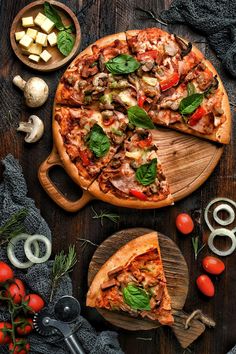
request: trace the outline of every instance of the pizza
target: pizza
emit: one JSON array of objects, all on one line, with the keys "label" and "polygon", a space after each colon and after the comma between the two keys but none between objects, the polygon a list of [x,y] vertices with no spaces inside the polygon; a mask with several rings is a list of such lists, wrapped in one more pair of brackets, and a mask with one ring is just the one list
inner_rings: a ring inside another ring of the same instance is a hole
[{"label": "pizza", "polygon": [[174,321],[171,308],[171,300],[168,291],[161,256],[157,233],[152,232],[134,239],[123,246],[105,262],[94,278],[87,294],[86,305],[90,307],[102,308],[111,311],[117,311],[125,313],[135,317],[140,317],[154,321],[158,321],[161,325],[172,325]]},{"label": "pizza", "polygon": [[231,117],[227,93],[215,69],[198,49],[177,36],[166,32],[158,28],[150,28],[142,30],[134,30],[116,34],[100,39],[80,53],[63,75],[56,91],[53,126],[54,139],[63,163],[70,176],[79,184],[100,199],[117,205],[138,208],[152,208],[173,204],[173,198],[165,174],[164,163],[158,156],[158,141],[154,138],[159,125],[205,139],[223,144],[229,143],[231,126]]}]

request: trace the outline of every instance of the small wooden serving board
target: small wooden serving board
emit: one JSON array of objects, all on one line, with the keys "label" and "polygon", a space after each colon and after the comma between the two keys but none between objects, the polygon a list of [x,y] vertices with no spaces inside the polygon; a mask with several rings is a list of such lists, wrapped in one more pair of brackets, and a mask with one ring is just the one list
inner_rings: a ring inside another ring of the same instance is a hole
[{"label": "small wooden serving board", "polygon": [[[173,330],[178,340],[183,348],[187,347],[204,332],[205,328],[204,324],[197,320],[193,320],[189,329],[188,330],[184,329],[185,321],[187,316],[182,310],[184,306],[188,292],[189,280],[189,275],[186,262],[181,252],[175,243],[165,235],[158,233],[158,237],[165,274],[167,281],[168,292],[171,298],[173,314],[175,319],[174,325],[171,327]],[[153,231],[153,230],[142,228],[133,228],[130,229],[119,231],[108,238],[98,247],[93,256],[89,266],[88,275],[88,285],[90,286],[94,277],[104,263],[120,248],[125,244],[135,238]],[[140,317],[134,318],[123,312],[114,312],[101,309],[97,309],[100,314],[108,321],[114,325],[130,331],[141,330],[148,330],[159,327],[161,325],[157,322],[146,320]]]}]

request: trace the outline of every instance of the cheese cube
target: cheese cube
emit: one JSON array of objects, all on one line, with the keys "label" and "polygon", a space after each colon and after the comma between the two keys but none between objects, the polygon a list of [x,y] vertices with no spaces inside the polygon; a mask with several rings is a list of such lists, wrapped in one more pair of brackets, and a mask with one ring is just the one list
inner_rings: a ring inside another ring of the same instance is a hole
[{"label": "cheese cube", "polygon": [[39,12],[34,20],[35,25],[41,26],[44,21],[46,20],[46,16],[43,14]]},{"label": "cheese cube", "polygon": [[46,50],[44,50],[40,55],[41,58],[46,62],[52,57],[50,53]]},{"label": "cheese cube", "polygon": [[28,56],[29,60],[31,60],[37,63],[39,62],[40,58],[38,55],[31,54],[30,56],[29,54],[29,58]]},{"label": "cheese cube", "polygon": [[37,30],[30,28],[28,28],[26,32],[26,34],[32,38],[34,40],[35,40],[38,32]]},{"label": "cheese cube", "polygon": [[38,32],[36,37],[36,41],[35,39],[36,43],[37,43],[43,46],[47,46],[47,35],[41,32]]},{"label": "cheese cube", "polygon": [[23,38],[26,33],[24,32],[26,31],[19,31],[21,32],[17,32],[16,31],[15,36],[16,41],[18,41],[22,38]]},{"label": "cheese cube", "polygon": [[55,25],[54,21],[53,23],[49,18],[46,18],[45,20],[40,27],[41,27],[42,30],[48,34],[49,34]]},{"label": "cheese cube", "polygon": [[25,48],[28,49],[33,42],[33,40],[30,36],[29,37],[26,33],[19,42],[20,45]]},{"label": "cheese cube", "polygon": [[34,21],[32,16],[28,17],[23,17],[22,20],[22,26],[25,27],[29,27],[34,26]]},{"label": "cheese cube", "polygon": [[37,43],[34,43],[29,47],[28,52],[30,54],[40,55],[42,52],[42,45],[41,45]]},{"label": "cheese cube", "polygon": [[48,43],[49,41],[50,46],[53,46],[57,44],[57,34],[56,36],[55,32],[50,33],[47,37]]}]

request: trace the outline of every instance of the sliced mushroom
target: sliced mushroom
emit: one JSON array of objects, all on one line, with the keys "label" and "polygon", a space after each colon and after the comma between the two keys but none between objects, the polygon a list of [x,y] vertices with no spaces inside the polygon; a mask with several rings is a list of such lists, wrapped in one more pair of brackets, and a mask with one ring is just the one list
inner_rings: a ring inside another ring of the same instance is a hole
[{"label": "sliced mushroom", "polygon": [[46,101],[48,97],[49,91],[48,85],[47,85],[45,81],[40,78],[36,77],[34,77],[30,78],[27,82],[21,78],[22,77],[18,75],[13,78],[13,83],[24,92],[24,96],[26,101],[26,105],[30,107],[39,107],[43,105]]},{"label": "sliced mushroom", "polygon": [[185,43],[181,38],[176,35],[174,35],[175,37],[175,39],[181,50],[181,56],[183,57],[187,55],[192,49],[192,44],[191,42]]},{"label": "sliced mushroom", "polygon": [[35,115],[31,115],[29,118],[28,122],[20,122],[17,131],[21,131],[27,133],[25,137],[25,142],[29,143],[33,143],[39,140],[42,136],[44,132],[44,125],[42,121],[39,117]]}]

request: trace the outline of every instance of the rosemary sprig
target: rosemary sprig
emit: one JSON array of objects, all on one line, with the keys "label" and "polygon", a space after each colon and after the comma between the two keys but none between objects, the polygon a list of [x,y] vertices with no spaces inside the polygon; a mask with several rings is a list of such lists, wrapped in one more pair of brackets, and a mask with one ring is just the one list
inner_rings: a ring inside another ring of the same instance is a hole
[{"label": "rosemary sprig", "polygon": [[101,219],[100,222],[101,222],[101,226],[103,226],[103,222],[104,218],[106,218],[115,223],[118,223],[119,221],[120,216],[114,213],[109,213],[109,212],[105,210],[101,210],[99,215],[96,211],[95,211],[93,207],[92,208],[92,209],[94,213],[93,217],[91,218],[96,219]]},{"label": "rosemary sprig", "polygon": [[69,246],[68,254],[65,254],[63,249],[59,254],[58,253],[55,257],[52,270],[52,284],[50,298],[50,302],[51,302],[56,288],[60,279],[65,275],[73,270],[73,268],[77,261],[76,255],[75,246]]},{"label": "rosemary sprig", "polygon": [[195,236],[197,237],[192,237],[192,244],[194,251],[194,256],[195,260],[197,260],[198,254],[202,251],[206,244],[205,243],[200,246],[199,241],[199,236]]},{"label": "rosemary sprig", "polygon": [[17,235],[25,231],[25,226],[24,228],[23,222],[27,216],[28,210],[24,208],[18,211],[9,218],[5,223],[5,224],[0,227],[0,246],[7,242],[11,239],[15,237]]}]

